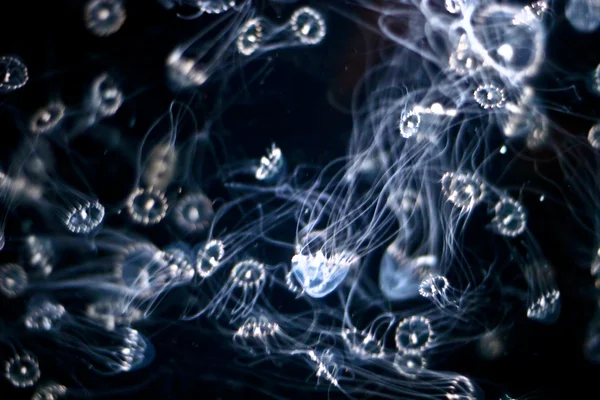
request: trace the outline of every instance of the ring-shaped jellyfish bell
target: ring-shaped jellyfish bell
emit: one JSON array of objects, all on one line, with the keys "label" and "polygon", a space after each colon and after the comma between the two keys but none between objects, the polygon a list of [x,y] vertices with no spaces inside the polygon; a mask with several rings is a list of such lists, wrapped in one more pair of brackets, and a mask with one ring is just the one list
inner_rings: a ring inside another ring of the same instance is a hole
[{"label": "ring-shaped jellyfish bell", "polygon": [[404,254],[398,247],[397,243],[391,243],[386,250],[381,259],[379,275],[379,285],[380,289],[386,298],[393,301],[400,301],[414,298],[419,296],[419,288],[422,280],[432,272],[437,270],[438,260],[436,256],[432,255],[425,255],[412,258]]},{"label": "ring-shaped jellyfish bell", "polygon": [[523,9],[519,7],[492,3],[473,12],[470,20],[472,32],[471,43],[471,48],[483,58],[484,62],[503,76],[514,81],[520,81],[524,78],[531,76],[537,72],[544,57],[544,51],[545,31],[540,20],[536,18],[523,18]]},{"label": "ring-shaped jellyfish bell", "polygon": [[305,293],[314,298],[321,298],[333,292],[347,276],[351,268],[359,262],[358,256],[352,252],[341,249],[332,251],[326,249],[328,239],[326,233],[322,231],[313,231],[303,237],[296,246],[296,253],[291,259],[292,272],[303,288]]}]

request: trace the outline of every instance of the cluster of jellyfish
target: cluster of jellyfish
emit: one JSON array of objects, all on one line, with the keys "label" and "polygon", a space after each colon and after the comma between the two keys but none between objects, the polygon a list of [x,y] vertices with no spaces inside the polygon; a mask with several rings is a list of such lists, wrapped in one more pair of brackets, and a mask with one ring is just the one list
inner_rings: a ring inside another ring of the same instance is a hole
[{"label": "cluster of jellyfish", "polygon": [[[345,156],[322,166],[290,164],[283,149],[273,142],[259,159],[225,161],[210,118],[201,125],[191,108],[175,99],[135,146],[105,135],[101,143],[120,155],[135,172],[128,192],[117,201],[100,199],[70,150],[70,143],[119,113],[130,97],[108,71],[91,80],[79,108],[67,106],[57,97],[26,117],[20,147],[0,173],[2,262],[0,276],[1,302],[23,308],[14,319],[1,320],[2,375],[15,389],[28,390],[32,399],[56,399],[85,393],[65,383],[45,378],[54,367],[38,360],[72,357],[80,367],[106,377],[142,370],[153,362],[156,350],[143,324],[152,318],[179,324],[212,319],[219,335],[242,355],[249,368],[259,363],[296,363],[315,379],[299,382],[321,392],[352,398],[427,399],[481,399],[485,395],[476,378],[446,369],[444,361],[458,350],[475,342],[491,360],[502,352],[502,334],[514,320],[527,319],[539,324],[555,324],[561,312],[561,294],[552,267],[530,224],[532,209],[562,199],[503,176],[518,153],[558,147],[556,126],[543,110],[533,81],[545,64],[547,29],[554,15],[550,4],[543,0],[523,5],[488,0],[402,1],[357,0],[347,10],[341,2],[322,8],[286,2],[290,15],[277,21],[262,15],[250,0],[161,0],[166,12],[177,12],[183,23],[210,17],[200,32],[172,50],[164,62],[164,77],[174,92],[221,88],[236,71],[279,50],[320,46],[328,37],[327,13],[338,13],[393,44],[355,88],[351,109],[353,124]],[[85,29],[101,38],[114,35],[127,23],[126,2],[119,0],[88,0],[82,7]],[[26,89],[30,79],[26,59],[12,53],[0,57],[0,90],[5,98]],[[567,19],[578,32],[591,32],[600,27],[600,7],[592,0],[569,0],[564,11]],[[600,316],[591,320],[584,349],[591,360],[600,361]],[[590,213],[600,215],[595,188],[574,179],[572,184],[589,195]],[[600,150],[600,124],[589,129],[588,147]],[[377,14],[377,21],[362,21],[354,12],[361,7]],[[591,275],[600,283],[600,251],[590,266]],[[590,72],[590,87],[600,93],[600,72]],[[210,199],[207,184],[218,185],[226,195]],[[577,175],[572,159],[561,160],[565,174]],[[54,163],[58,157],[73,161],[66,170]],[[10,227],[15,218],[29,220],[16,231]],[[217,165],[209,180],[205,164]],[[597,236],[595,220],[586,227]],[[236,99],[224,99],[221,108],[234,103]]]}]

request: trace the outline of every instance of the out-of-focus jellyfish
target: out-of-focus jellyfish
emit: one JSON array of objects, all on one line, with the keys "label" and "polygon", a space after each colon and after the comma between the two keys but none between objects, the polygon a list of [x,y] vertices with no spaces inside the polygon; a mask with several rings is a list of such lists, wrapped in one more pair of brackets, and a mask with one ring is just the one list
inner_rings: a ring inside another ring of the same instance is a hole
[{"label": "out-of-focus jellyfish", "polygon": [[148,187],[161,191],[165,190],[172,180],[176,171],[176,165],[178,158],[178,154],[172,142],[169,141],[165,143],[160,143],[152,148],[141,177],[142,182]]},{"label": "out-of-focus jellyfish", "polygon": [[442,189],[448,200],[458,207],[465,211],[469,211],[475,206],[480,203],[486,194],[486,186],[481,179],[472,174],[468,174],[448,172],[443,175],[441,182]]},{"label": "out-of-focus jellyfish", "polygon": [[175,205],[172,212],[173,220],[178,229],[186,234],[193,234],[200,235],[206,233],[209,228],[214,216],[214,212],[211,200],[206,195],[200,192],[187,194],[180,198]]},{"label": "out-of-focus jellyfish", "polygon": [[13,55],[0,56],[0,93],[9,93],[22,87],[27,83],[29,78],[28,74],[28,70],[25,64],[20,57]]},{"label": "out-of-focus jellyfish", "polygon": [[399,249],[397,243],[393,242],[388,247],[384,253],[380,264],[379,281],[379,285],[382,292],[389,300],[403,300],[418,296],[419,287],[423,279],[436,270],[438,263],[437,257],[430,255],[421,256],[413,258],[404,255]]},{"label": "out-of-focus jellyfish", "polygon": [[54,259],[55,255],[51,240],[47,238],[43,238],[33,235],[29,235],[25,239],[22,249],[22,263],[29,271],[35,275],[47,277],[52,271],[54,267]]},{"label": "out-of-focus jellyfish", "polygon": [[88,234],[94,231],[103,221],[105,213],[105,208],[97,201],[92,202],[86,202],[78,204],[69,210],[66,215],[63,222],[69,231],[78,234]]},{"label": "out-of-focus jellyfish", "polygon": [[63,385],[59,384],[55,382],[50,381],[41,384],[36,387],[34,392],[30,400],[58,400],[65,397],[67,393],[67,387]]},{"label": "out-of-focus jellyfish", "polygon": [[144,318],[142,311],[136,308],[134,304],[130,304],[123,299],[104,299],[93,302],[87,305],[85,309],[85,315],[92,321],[103,326],[106,330],[111,331],[115,330],[118,327],[129,326],[133,323],[140,321]]},{"label": "out-of-focus jellyfish", "polygon": [[65,105],[59,101],[54,101],[37,110],[30,118],[29,123],[29,129],[32,134],[42,134],[50,132],[59,126],[64,117],[66,109]]},{"label": "out-of-focus jellyfish", "polygon": [[565,15],[567,19],[574,28],[580,32],[585,33],[592,33],[600,27],[600,5],[597,0],[567,0],[565,11]]},{"label": "out-of-focus jellyfish", "polygon": [[89,0],[84,7],[84,20],[86,28],[95,35],[103,37],[111,35],[117,32],[122,26],[126,19],[126,14],[122,0]]},{"label": "out-of-focus jellyfish", "polygon": [[23,293],[27,289],[28,283],[28,276],[22,266],[12,263],[0,265],[0,294],[6,297],[11,298],[17,297]]},{"label": "out-of-focus jellyfish", "polygon": [[600,150],[600,123],[593,125],[590,129],[587,137],[590,144],[594,149],[599,150]]},{"label": "out-of-focus jellyfish", "polygon": [[314,45],[320,43],[326,35],[326,29],[325,22],[321,14],[312,8],[308,7],[302,7],[295,11],[290,18],[290,26],[295,35],[302,44]]},{"label": "out-of-focus jellyfish", "polygon": [[27,310],[24,316],[23,321],[24,326],[29,330],[34,331],[49,331],[55,328],[56,324],[62,319],[66,312],[65,308],[61,304],[44,299],[33,299],[28,305]]},{"label": "out-of-focus jellyfish", "polygon": [[107,73],[103,73],[94,79],[91,85],[88,102],[92,112],[102,118],[114,115],[120,108],[123,102],[123,94],[113,78]]},{"label": "out-of-focus jellyfish", "polygon": [[360,331],[354,327],[343,329],[341,334],[344,341],[350,352],[363,359],[374,359],[383,358],[385,355],[384,347],[381,341],[376,339],[368,330]]}]

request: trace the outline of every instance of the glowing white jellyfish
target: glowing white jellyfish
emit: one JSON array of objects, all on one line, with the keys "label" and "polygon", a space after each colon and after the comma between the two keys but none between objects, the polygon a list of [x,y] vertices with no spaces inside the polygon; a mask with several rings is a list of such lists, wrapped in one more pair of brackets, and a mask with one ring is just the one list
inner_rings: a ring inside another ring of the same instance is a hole
[{"label": "glowing white jellyfish", "polygon": [[263,349],[268,355],[271,351],[271,347],[274,346],[278,339],[277,336],[282,333],[279,324],[270,320],[262,314],[257,318],[253,316],[248,317],[233,335],[233,342],[238,346],[252,353],[256,353],[259,349]]},{"label": "glowing white jellyfish", "polygon": [[195,266],[196,272],[199,277],[204,278],[211,276],[219,267],[224,256],[225,252],[224,244],[218,240],[212,240],[200,246],[196,253],[195,262]]},{"label": "glowing white jellyfish", "polygon": [[319,12],[309,7],[302,7],[295,11],[290,18],[290,25],[294,34],[301,43],[310,45],[314,45],[320,43],[326,35],[326,28],[324,18]]},{"label": "glowing white jellyfish", "polygon": [[34,386],[39,379],[41,374],[38,359],[32,354],[27,352],[22,354],[17,354],[5,363],[4,370],[5,378],[14,386],[18,388],[26,388]]},{"label": "glowing white jellyfish", "polygon": [[560,292],[555,281],[554,274],[549,264],[544,261],[530,261],[527,265],[523,266],[525,278],[528,286],[528,291],[526,300],[527,310],[527,317],[538,322],[546,324],[551,324],[555,323],[560,315],[561,305]]},{"label": "glowing white jellyfish", "polygon": [[5,297],[12,298],[18,297],[20,295],[28,288],[28,276],[22,266],[12,263],[0,265],[0,294]]},{"label": "glowing white jellyfish", "polygon": [[374,359],[383,358],[385,355],[384,347],[381,340],[377,340],[368,330],[360,331],[354,327],[344,328],[341,333],[342,338],[345,344],[352,353],[363,359]]},{"label": "glowing white jellyfish", "polygon": [[591,146],[595,149],[600,150],[600,123],[593,125],[590,129],[588,133],[587,139]]},{"label": "glowing white jellyfish", "polygon": [[398,127],[400,135],[406,139],[413,138],[419,142],[426,141],[434,143],[437,141],[436,136],[444,127],[449,119],[457,115],[457,109],[450,107],[444,107],[440,102],[434,102],[427,105],[417,104],[406,110],[402,111]]},{"label": "glowing white jellyfish", "polygon": [[126,202],[126,210],[133,222],[143,225],[154,225],[162,221],[167,212],[168,206],[167,200],[164,193],[155,189],[138,187],[131,193]]},{"label": "glowing white jellyfish", "polygon": [[206,195],[201,192],[196,192],[181,197],[177,202],[172,211],[175,224],[183,233],[203,234],[207,231],[214,217],[214,212],[211,200]]},{"label": "glowing white jellyfish", "polygon": [[407,378],[414,379],[425,370],[427,366],[427,362],[420,352],[414,352],[400,351],[395,354],[393,362],[393,366],[396,371],[401,375]]},{"label": "glowing white jellyfish", "polygon": [[63,221],[68,230],[77,234],[88,234],[95,230],[102,222],[104,218],[105,212],[104,206],[97,201],[93,202],[86,202],[79,204],[68,211]]},{"label": "glowing white jellyfish", "polygon": [[67,392],[67,387],[58,383],[49,381],[37,386],[30,400],[58,400],[66,396]]},{"label": "glowing white jellyfish", "polygon": [[45,299],[32,301],[28,306],[23,319],[23,323],[28,330],[35,331],[51,331],[61,319],[65,316],[66,312],[65,308],[61,304]]},{"label": "glowing white jellyfish", "polygon": [[493,229],[501,235],[509,237],[516,237],[525,231],[527,222],[527,214],[525,209],[521,204],[521,203],[507,196],[503,196],[496,204],[494,207],[494,217],[491,222]]},{"label": "glowing white jellyfish", "polygon": [[570,24],[577,30],[584,33],[592,33],[600,27],[600,4],[595,0],[567,0],[565,11],[565,15]]},{"label": "glowing white jellyfish", "polygon": [[543,294],[539,297],[528,307],[527,312],[528,318],[544,323],[550,324],[555,322],[557,320],[560,313],[561,304],[560,299],[560,292],[557,290],[552,290]]},{"label": "glowing white jellyfish", "polygon": [[54,101],[39,109],[30,117],[29,124],[29,129],[32,134],[40,134],[47,133],[55,129],[59,125],[63,118],[66,110],[65,105],[59,101]]},{"label": "glowing white jellyfish", "polygon": [[232,311],[233,316],[239,312],[243,315],[252,308],[266,281],[266,273],[264,265],[255,260],[249,259],[237,263],[232,269],[230,273],[230,278],[232,285],[242,290],[242,295]]},{"label": "glowing white jellyfish", "polygon": [[284,174],[287,168],[285,159],[280,149],[273,143],[271,147],[268,151],[266,156],[261,157],[259,167],[256,169],[255,176],[257,180],[265,182],[271,182],[276,180]]},{"label": "glowing white jellyfish", "polygon": [[0,56],[0,93],[5,93],[14,91],[22,87],[27,83],[29,78],[28,74],[28,70],[25,64],[20,57],[13,55]]},{"label": "glowing white jellyfish", "polygon": [[506,99],[504,89],[492,84],[486,84],[478,87],[473,93],[473,98],[482,108],[487,109],[501,108],[504,106]]},{"label": "glowing white jellyfish", "polygon": [[395,342],[398,350],[406,352],[421,352],[431,346],[434,334],[429,319],[423,316],[411,316],[400,321],[395,332]]},{"label": "glowing white jellyfish", "polygon": [[448,200],[458,207],[466,211],[468,211],[481,202],[486,194],[486,186],[481,179],[475,175],[459,173],[446,172],[441,179],[442,189]]},{"label": "glowing white jellyfish", "polygon": [[444,298],[447,292],[450,288],[447,278],[441,275],[435,275],[431,274],[431,275],[422,281],[419,287],[419,294],[423,297],[433,299],[437,299]]},{"label": "glowing white jellyfish", "polygon": [[126,19],[126,14],[122,0],[89,0],[84,7],[84,20],[86,28],[95,35],[103,37],[111,35],[117,32],[122,26]]},{"label": "glowing white jellyfish", "polygon": [[399,130],[401,135],[405,138],[409,138],[414,136],[419,133],[419,127],[421,120],[421,116],[413,111],[409,111],[409,112],[403,115],[399,124]]},{"label": "glowing white jellyfish", "polygon": [[256,52],[262,44],[263,38],[264,23],[262,18],[254,18],[247,21],[242,27],[236,42],[237,48],[240,54],[248,56]]},{"label": "glowing white jellyfish", "polygon": [[205,13],[210,14],[220,14],[227,11],[236,5],[235,0],[193,0],[194,6],[199,8],[199,10]]},{"label": "glowing white jellyfish", "polygon": [[356,266],[359,261],[358,256],[353,252],[342,250],[337,251],[332,254],[326,254],[324,232],[313,232],[303,237],[296,247],[296,254],[292,257],[291,264],[293,273],[298,281],[302,286],[305,293],[314,298],[320,298],[326,296],[336,289],[345,278],[352,267]]},{"label": "glowing white jellyfish", "polygon": [[106,117],[114,115],[120,108],[123,102],[123,94],[112,77],[107,73],[103,73],[94,79],[91,86],[90,92],[90,97],[89,101],[92,108],[100,117]]}]

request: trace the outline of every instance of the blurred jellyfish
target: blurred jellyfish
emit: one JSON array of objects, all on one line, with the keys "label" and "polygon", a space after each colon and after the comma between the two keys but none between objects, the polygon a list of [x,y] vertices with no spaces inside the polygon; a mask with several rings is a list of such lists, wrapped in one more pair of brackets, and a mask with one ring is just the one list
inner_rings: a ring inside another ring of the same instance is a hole
[{"label": "blurred jellyfish", "polygon": [[22,87],[27,83],[29,78],[28,74],[28,70],[21,58],[15,55],[4,55],[0,57],[0,93],[9,93]]},{"label": "blurred jellyfish", "polygon": [[4,373],[5,371],[5,378],[14,386],[18,388],[26,388],[34,386],[39,379],[41,374],[38,360],[34,355],[28,352],[25,352],[20,354],[16,354],[11,358],[5,362]]},{"label": "blurred jellyfish", "polygon": [[436,256],[432,255],[426,255],[413,258],[406,256],[398,247],[397,243],[393,242],[386,249],[381,261],[379,275],[379,286],[383,294],[390,300],[403,300],[418,296],[419,288],[423,279],[429,276],[438,266],[438,260]]},{"label": "blurred jellyfish", "polygon": [[326,29],[325,22],[322,15],[314,9],[309,7],[303,7],[295,10],[290,19],[290,28],[299,41],[304,44],[314,45],[320,43],[326,35]]},{"label": "blurred jellyfish", "polygon": [[88,100],[90,109],[100,118],[112,116],[119,110],[123,102],[123,94],[112,77],[107,73],[103,73],[94,79],[91,85],[90,92]]},{"label": "blurred jellyfish", "polygon": [[58,400],[65,397],[67,393],[67,387],[63,385],[59,384],[55,382],[50,381],[41,384],[36,387],[34,392],[30,400]]},{"label": "blurred jellyfish", "polygon": [[28,276],[22,266],[12,263],[0,265],[0,294],[4,296],[4,297],[13,298],[20,296],[28,287]]},{"label": "blurred jellyfish", "polygon": [[443,176],[441,181],[442,185],[442,189],[448,200],[458,207],[465,211],[469,211],[475,206],[480,203],[486,194],[486,186],[481,179],[474,175],[460,173],[446,172]]},{"label": "blurred jellyfish", "polygon": [[176,171],[176,165],[178,158],[178,152],[170,141],[166,143],[160,143],[153,147],[147,161],[141,177],[143,183],[147,186],[160,191],[165,190],[172,180]]},{"label": "blurred jellyfish", "polygon": [[584,33],[592,33],[600,27],[600,4],[595,0],[567,0],[565,11],[565,15],[570,24],[578,31]]},{"label": "blurred jellyfish", "polygon": [[22,262],[33,274],[46,277],[51,273],[54,267],[53,260],[55,255],[52,243],[50,239],[38,237],[34,235],[30,235],[25,238],[25,242],[22,248]]},{"label": "blurred jellyfish", "polygon": [[62,121],[64,117],[66,109],[65,105],[59,101],[53,101],[37,110],[30,118],[29,123],[29,131],[33,134],[43,134],[48,133],[57,128]]},{"label": "blurred jellyfish", "polygon": [[78,234],[88,234],[94,231],[103,221],[105,213],[105,208],[97,201],[89,202],[80,203],[68,210],[63,222],[69,231]]},{"label": "blurred jellyfish", "polygon": [[598,123],[591,127],[588,133],[587,137],[590,144],[594,149],[599,150],[600,150],[600,123]]},{"label": "blurred jellyfish", "polygon": [[187,194],[179,199],[173,208],[172,214],[174,223],[183,233],[188,234],[202,235],[207,232],[214,216],[212,201],[206,195],[200,192]]},{"label": "blurred jellyfish", "polygon": [[42,298],[30,300],[23,318],[23,324],[28,330],[35,331],[49,331],[55,328],[56,324],[65,316],[66,312],[65,308],[61,304]]},{"label": "blurred jellyfish", "polygon": [[117,32],[125,22],[126,16],[125,9],[121,0],[88,0],[84,8],[84,20],[86,28],[95,35],[102,37],[111,35]]},{"label": "blurred jellyfish", "polygon": [[383,344],[381,340],[377,340],[369,330],[360,331],[354,327],[347,328],[344,328],[341,333],[342,338],[349,351],[362,359],[376,359],[385,357],[385,352]]},{"label": "blurred jellyfish", "polygon": [[113,331],[118,327],[129,326],[133,323],[140,321],[144,318],[142,311],[137,308],[133,304],[129,304],[123,299],[104,299],[88,304],[85,310],[85,315],[92,321],[102,326],[109,331]]}]

